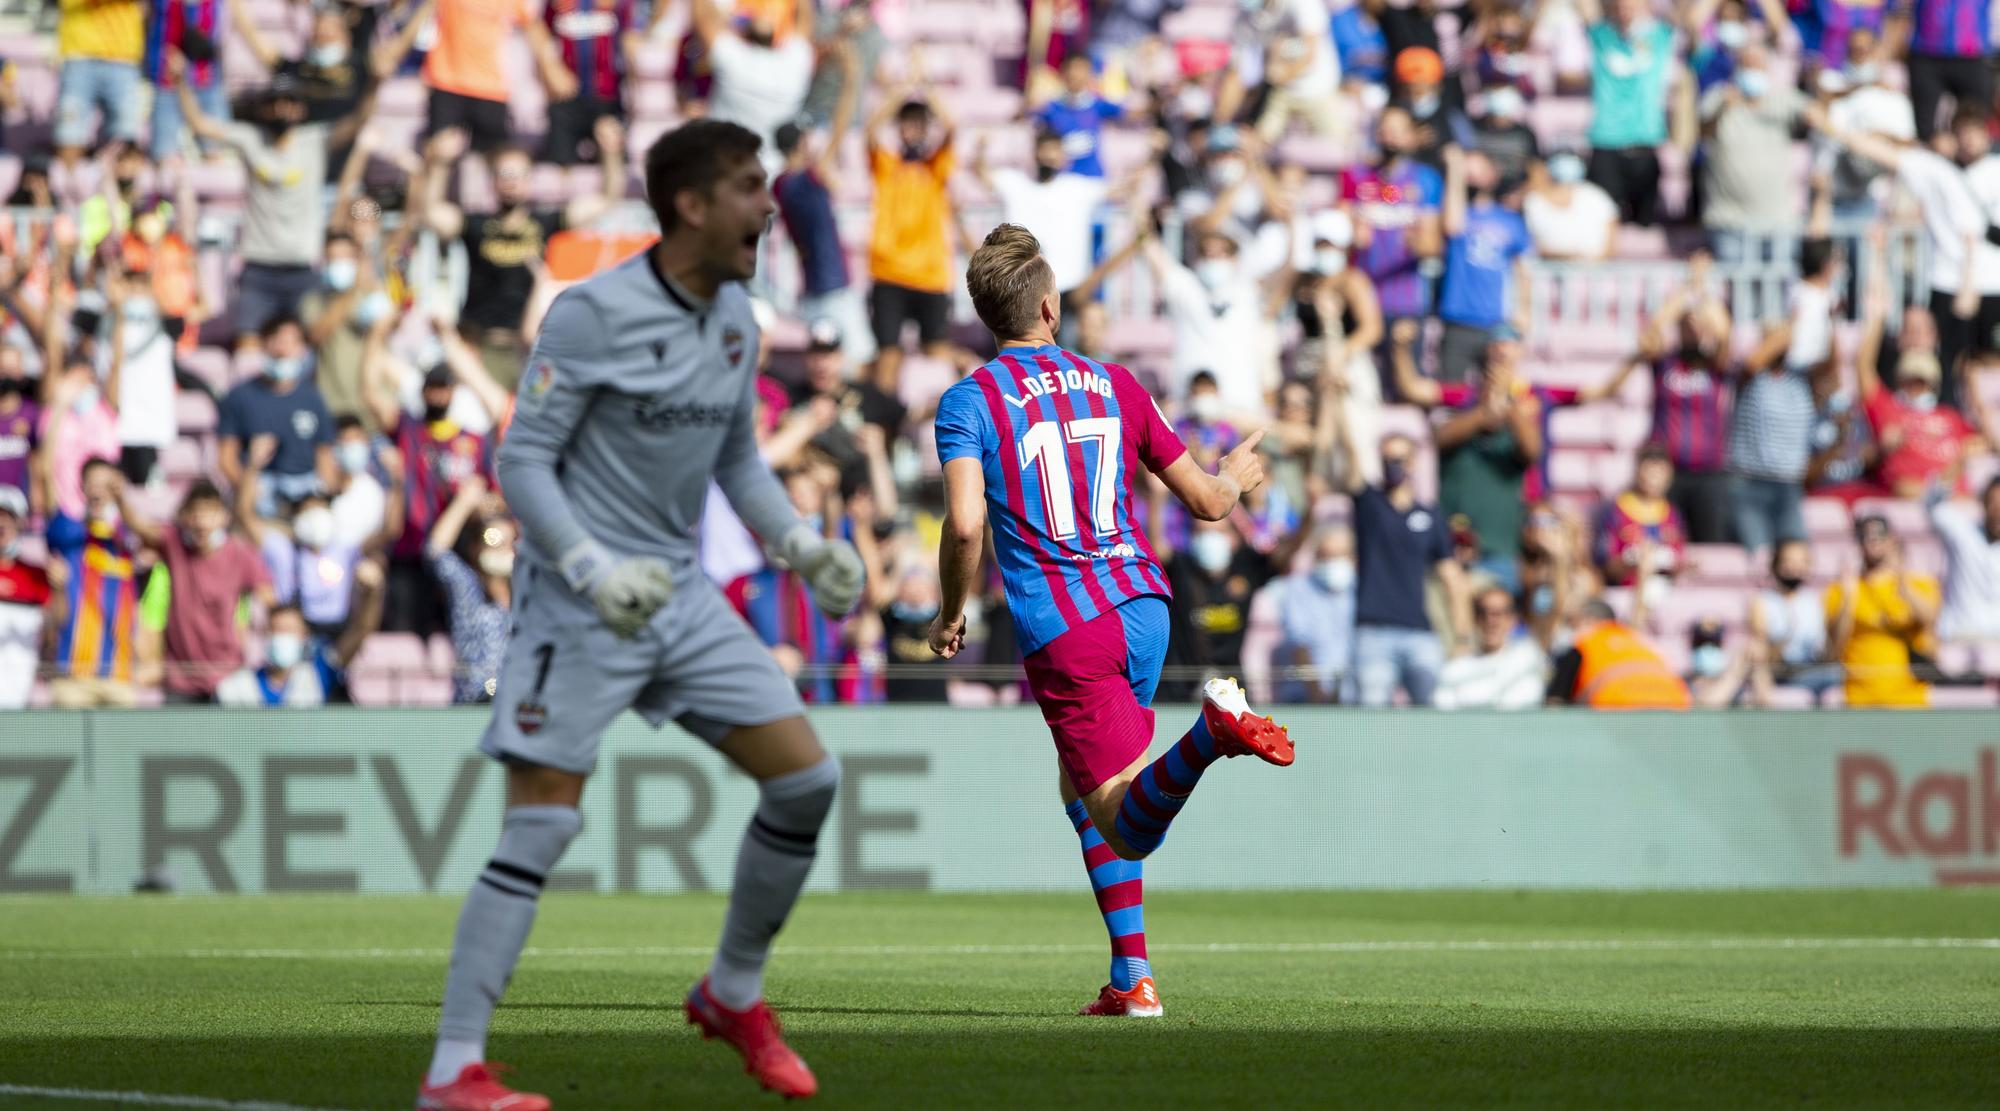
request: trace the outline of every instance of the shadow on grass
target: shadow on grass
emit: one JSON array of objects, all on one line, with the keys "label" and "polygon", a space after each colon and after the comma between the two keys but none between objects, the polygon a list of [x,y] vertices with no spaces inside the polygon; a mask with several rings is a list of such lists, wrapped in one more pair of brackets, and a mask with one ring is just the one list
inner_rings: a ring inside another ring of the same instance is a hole
[{"label": "shadow on grass", "polygon": [[[1460,1026],[1432,1031],[1364,1025],[1311,1029],[1220,1027],[1171,1018],[1154,1024],[1078,1021],[1056,1033],[942,1022],[935,1032],[794,1029],[794,1043],[820,1073],[824,1107],[1114,1105],[1143,1090],[1148,1103],[1169,1107],[1505,1107],[1538,1108],[1673,1107],[1716,1109],[1778,1106],[1947,1108],[2000,1106],[1999,1046],[1991,1030],[1735,1028],[1493,1030]],[[270,1100],[327,1108],[408,1108],[429,1045],[426,1036],[293,1035],[258,1038],[22,1038],[0,1043],[0,1082]],[[516,1068],[516,1083],[551,1095],[559,1108],[610,1111],[667,1106],[743,1106],[762,1101],[730,1052],[665,1023],[659,1033],[496,1034],[494,1049]]]}]

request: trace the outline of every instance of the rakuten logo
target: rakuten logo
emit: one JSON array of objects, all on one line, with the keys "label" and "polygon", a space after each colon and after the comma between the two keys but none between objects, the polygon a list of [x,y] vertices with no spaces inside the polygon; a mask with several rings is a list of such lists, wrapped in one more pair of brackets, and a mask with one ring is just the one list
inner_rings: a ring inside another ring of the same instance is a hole
[{"label": "rakuten logo", "polygon": [[1937,882],[1945,884],[2000,883],[2000,754],[1994,747],[1981,747],[1969,772],[1930,770],[1905,782],[1888,759],[1875,753],[1844,753],[1837,759],[1839,854],[1854,858],[1870,843],[1889,858],[1919,857],[1935,861]]}]

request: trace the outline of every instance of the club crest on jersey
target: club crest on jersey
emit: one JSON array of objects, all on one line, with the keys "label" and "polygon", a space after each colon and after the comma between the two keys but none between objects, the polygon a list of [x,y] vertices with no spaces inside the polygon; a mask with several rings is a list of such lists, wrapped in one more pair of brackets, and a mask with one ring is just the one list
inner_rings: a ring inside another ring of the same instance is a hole
[{"label": "club crest on jersey", "polygon": [[546,723],[548,715],[547,707],[537,699],[531,698],[518,704],[515,716],[517,728],[524,735],[532,735],[538,732]]},{"label": "club crest on jersey", "polygon": [[722,334],[722,347],[726,358],[732,367],[739,365],[746,350],[746,336],[740,328],[730,325],[725,328]]}]

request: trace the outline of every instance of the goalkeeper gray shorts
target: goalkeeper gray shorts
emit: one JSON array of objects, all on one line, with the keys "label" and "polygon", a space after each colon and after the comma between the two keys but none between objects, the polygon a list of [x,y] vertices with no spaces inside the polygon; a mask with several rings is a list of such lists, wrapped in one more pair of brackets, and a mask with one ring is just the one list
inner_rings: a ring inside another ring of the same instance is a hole
[{"label": "goalkeeper gray shorts", "polygon": [[514,619],[496,686],[492,717],[478,747],[491,756],[588,775],[595,767],[601,732],[624,709],[633,709],[656,728],[672,719],[713,745],[738,727],[760,725],[805,713],[795,688],[751,629],[708,579],[688,580],[638,637],[623,640],[605,627],[592,605],[547,572],[524,565],[515,577]]}]

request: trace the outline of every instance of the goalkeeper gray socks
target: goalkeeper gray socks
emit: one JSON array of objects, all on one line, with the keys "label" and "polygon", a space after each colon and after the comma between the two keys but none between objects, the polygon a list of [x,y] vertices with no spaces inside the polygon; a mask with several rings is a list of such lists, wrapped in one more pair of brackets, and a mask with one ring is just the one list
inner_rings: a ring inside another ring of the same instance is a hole
[{"label": "goalkeeper gray socks", "polygon": [[485,1036],[494,1008],[510,980],[534,920],[538,898],[546,877],[583,826],[580,812],[566,805],[519,806],[506,811],[499,847],[475,883],[458,920],[444,997],[437,1050],[426,1081],[433,1085],[451,1082],[465,1065],[483,1060]]},{"label": "goalkeeper gray socks", "polygon": [[708,975],[710,995],[731,1010],[745,1010],[763,997],[763,970],[773,938],[783,926],[812,867],[818,834],[832,805],[840,778],[839,763],[831,755],[813,766],[761,782],[761,799],[740,846],[728,912],[718,949]]}]

